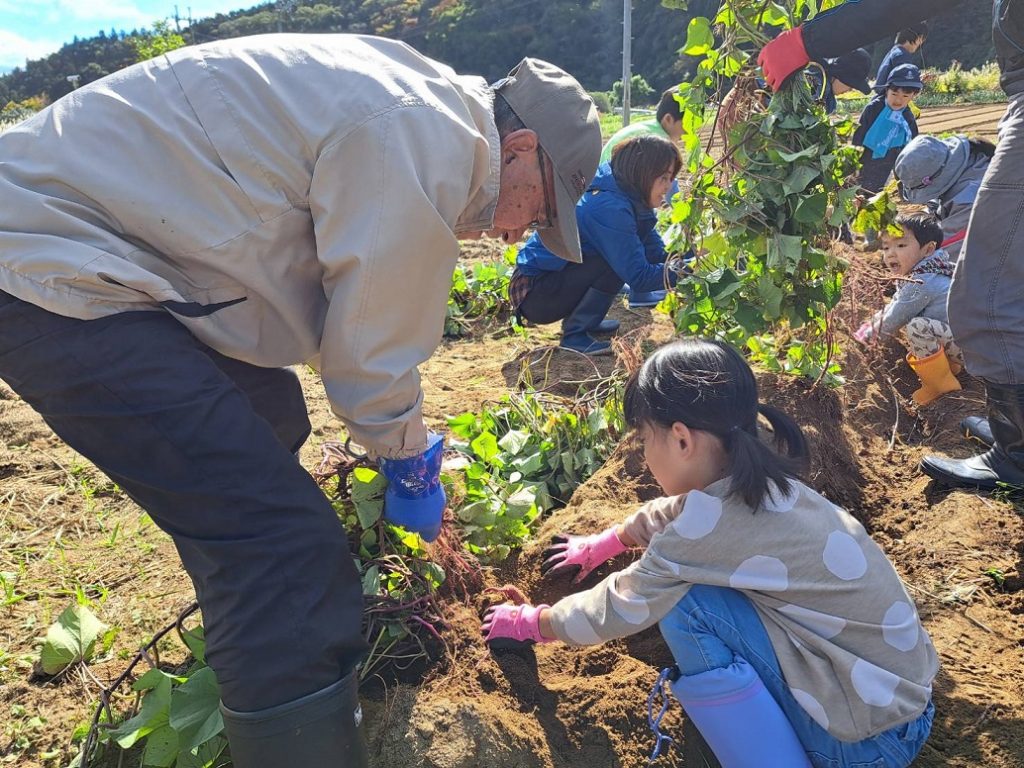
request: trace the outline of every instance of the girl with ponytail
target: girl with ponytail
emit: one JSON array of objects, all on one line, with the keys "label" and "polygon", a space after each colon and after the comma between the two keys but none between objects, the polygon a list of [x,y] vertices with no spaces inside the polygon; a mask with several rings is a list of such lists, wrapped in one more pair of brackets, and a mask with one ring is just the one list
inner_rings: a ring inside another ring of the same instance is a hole
[{"label": "girl with ponytail", "polygon": [[[683,339],[658,349],[631,379],[625,393],[625,419],[643,441],[645,461],[667,496],[646,504],[620,524],[596,535],[558,535],[541,568],[546,575],[572,573],[576,584],[604,562],[632,547],[644,547],[641,558],[586,591],[569,595],[553,605],[500,605],[489,608],[482,628],[490,644],[561,642],[577,645],[599,644],[658,625],[677,663],[670,676],[672,690],[724,768],[791,768],[801,766],[903,768],[913,761],[930,732],[933,715],[931,688],[937,669],[937,655],[892,564],[855,519],[801,482],[798,473],[807,456],[807,444],[798,425],[782,412],[759,403],[756,380],[744,359],[727,344]],[[771,426],[777,451],[758,438],[759,416]]]}]

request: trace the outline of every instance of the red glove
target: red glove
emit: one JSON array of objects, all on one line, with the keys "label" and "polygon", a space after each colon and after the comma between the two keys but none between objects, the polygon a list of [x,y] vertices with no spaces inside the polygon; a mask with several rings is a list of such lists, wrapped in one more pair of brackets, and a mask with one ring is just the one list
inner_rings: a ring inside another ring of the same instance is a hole
[{"label": "red glove", "polygon": [[777,90],[789,76],[801,69],[809,63],[810,59],[804,44],[802,25],[793,29],[785,31],[764,46],[757,59],[767,83],[772,90]]},{"label": "red glove", "polygon": [[540,636],[539,621],[541,610],[551,606],[546,605],[532,606],[528,604],[516,605],[502,604],[487,608],[482,626],[485,642],[492,645],[496,641],[515,641],[519,643],[542,643],[553,641]]},{"label": "red glove", "polygon": [[615,526],[600,533],[588,536],[577,536],[561,534],[552,538],[553,546],[544,551],[545,559],[541,566],[541,573],[545,575],[576,569],[572,583],[579,583],[598,566],[626,550],[626,546],[619,540]]}]

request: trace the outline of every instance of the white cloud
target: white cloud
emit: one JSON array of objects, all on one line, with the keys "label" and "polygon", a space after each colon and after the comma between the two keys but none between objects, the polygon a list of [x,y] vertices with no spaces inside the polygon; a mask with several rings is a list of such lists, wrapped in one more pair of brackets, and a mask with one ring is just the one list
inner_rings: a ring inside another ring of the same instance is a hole
[{"label": "white cloud", "polygon": [[136,4],[127,0],[92,0],[85,2],[78,0],[56,0],[50,4],[65,18],[69,17],[85,21],[97,21],[101,23],[108,23],[113,20],[126,26],[145,25],[152,21],[149,13],[145,13],[138,8]]},{"label": "white cloud", "polygon": [[10,32],[0,29],[0,72],[24,66],[27,59],[38,59],[56,51],[60,48],[62,43],[58,41],[38,39],[31,40]]}]

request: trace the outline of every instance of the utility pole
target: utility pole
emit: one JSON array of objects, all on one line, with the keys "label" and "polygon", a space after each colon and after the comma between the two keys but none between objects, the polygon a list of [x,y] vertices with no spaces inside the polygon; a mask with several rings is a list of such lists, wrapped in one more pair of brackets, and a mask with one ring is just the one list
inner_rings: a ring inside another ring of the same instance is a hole
[{"label": "utility pole", "polygon": [[622,110],[623,126],[628,126],[630,122],[631,90],[631,0],[624,0],[623,14],[623,56],[622,79]]},{"label": "utility pole", "polygon": [[196,41],[193,20],[190,5],[187,9],[188,30],[190,36],[191,44],[195,45]]},{"label": "utility pole", "polygon": [[180,18],[178,5],[175,5],[174,8],[174,16],[173,16],[177,33],[180,35]]}]

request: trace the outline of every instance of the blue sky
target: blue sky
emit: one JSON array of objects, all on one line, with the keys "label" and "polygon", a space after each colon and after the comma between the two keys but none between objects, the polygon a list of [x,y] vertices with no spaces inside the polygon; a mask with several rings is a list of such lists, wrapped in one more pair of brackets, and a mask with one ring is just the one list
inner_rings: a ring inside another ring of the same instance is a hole
[{"label": "blue sky", "polygon": [[26,59],[40,58],[55,51],[75,37],[90,37],[102,30],[149,27],[154,20],[173,17],[176,1],[180,15],[187,16],[189,6],[194,19],[257,5],[259,0],[111,0],[0,0],[0,72],[5,72],[17,66],[24,66]]}]

